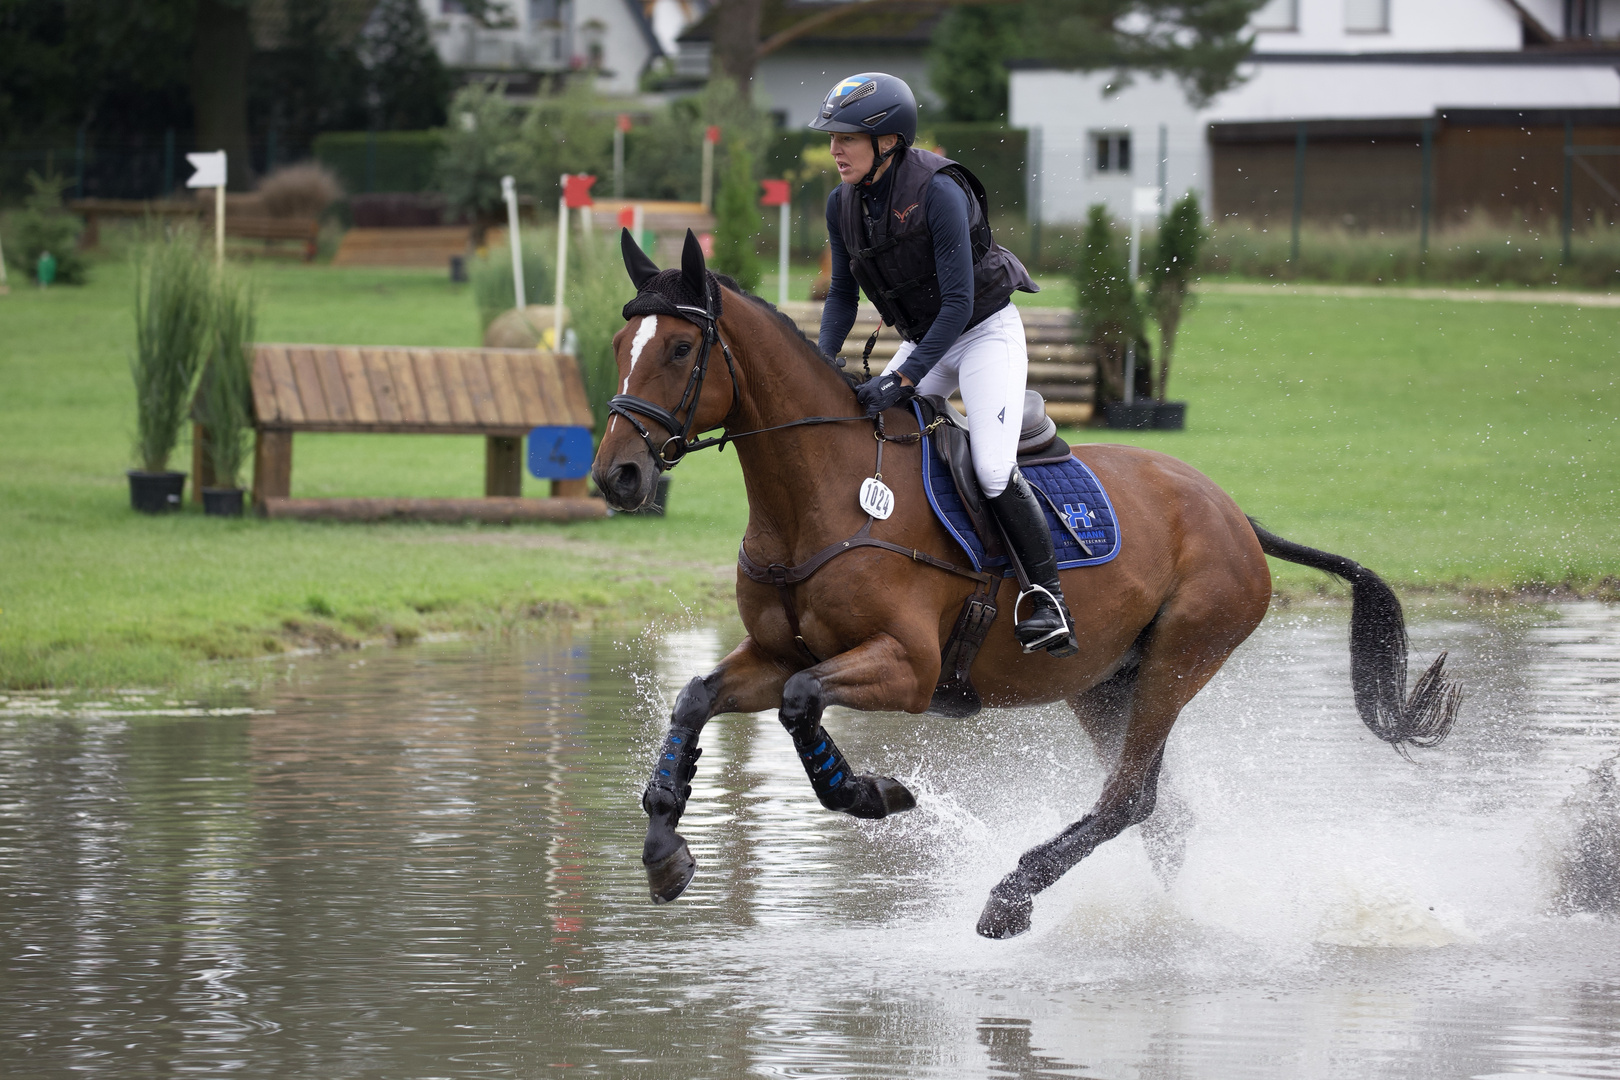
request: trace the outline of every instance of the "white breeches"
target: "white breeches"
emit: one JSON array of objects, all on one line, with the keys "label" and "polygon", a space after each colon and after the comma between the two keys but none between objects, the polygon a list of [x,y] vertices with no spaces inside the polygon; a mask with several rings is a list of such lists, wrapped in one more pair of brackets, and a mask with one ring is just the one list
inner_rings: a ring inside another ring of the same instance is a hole
[{"label": "white breeches", "polygon": [[[1024,328],[1017,307],[1011,304],[964,333],[917,386],[917,394],[949,397],[959,388],[968,420],[975,473],[984,494],[991,498],[1004,492],[1016,462],[1028,365]],[[913,343],[903,341],[884,373],[896,370],[915,348]]]}]

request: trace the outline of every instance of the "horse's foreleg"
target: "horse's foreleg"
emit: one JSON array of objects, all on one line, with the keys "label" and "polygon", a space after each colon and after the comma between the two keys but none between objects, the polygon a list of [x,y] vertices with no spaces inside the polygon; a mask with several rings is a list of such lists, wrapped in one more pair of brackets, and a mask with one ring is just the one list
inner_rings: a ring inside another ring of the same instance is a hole
[{"label": "horse's foreleg", "polygon": [[857,773],[820,723],[825,707],[837,704],[865,710],[920,710],[927,707],[928,694],[918,695],[925,678],[931,691],[933,678],[915,669],[907,649],[893,636],[881,633],[851,650],[791,676],[783,688],[780,721],[791,736],[816,796],[824,807],[871,820],[913,808],[916,800],[906,787],[894,778]]},{"label": "horse's foreleg", "polygon": [[649,820],[642,860],[647,873],[652,900],[656,905],[673,901],[685,890],[695,872],[696,862],[676,827],[692,792],[690,786],[701,751],[697,741],[708,719],[723,711],[758,711],[778,703],[788,671],[759,651],[751,639],[744,640],[709,676],[692,679],[678,696],[667,731],[641,802]]}]

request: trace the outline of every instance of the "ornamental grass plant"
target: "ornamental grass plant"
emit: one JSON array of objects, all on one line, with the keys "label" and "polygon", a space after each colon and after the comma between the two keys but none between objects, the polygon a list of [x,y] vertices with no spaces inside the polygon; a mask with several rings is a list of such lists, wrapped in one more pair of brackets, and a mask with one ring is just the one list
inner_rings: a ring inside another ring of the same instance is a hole
[{"label": "ornamental grass plant", "polygon": [[252,285],[227,272],[216,274],[211,291],[211,316],[206,337],[206,363],[199,388],[198,401],[200,418],[208,430],[207,450],[216,488],[228,489],[239,488],[242,469],[247,457],[252,424],[251,383],[251,347],[256,319],[256,298]]},{"label": "ornamental grass plant", "polygon": [[[495,318],[514,307],[515,291],[510,248],[507,244],[486,248],[469,262],[468,273],[472,293],[478,310],[480,331],[487,329]],[[522,232],[522,262],[524,278],[525,306],[554,302],[555,278],[552,251],[555,247],[555,232],[551,229],[530,229]]]},{"label": "ornamental grass plant", "polygon": [[213,287],[210,270],[193,228],[177,228],[165,236],[157,234],[136,249],[134,307],[137,343],[129,364],[136,392],[135,458],[147,473],[164,472],[186,418],[189,402],[208,342]]},{"label": "ornamental grass plant", "polygon": [[634,293],[626,274],[616,245],[599,245],[584,246],[570,276],[567,293],[567,303],[576,337],[577,359],[593,416],[597,419],[596,435],[599,439],[606,426],[608,401],[618,390],[618,371],[612,345],[613,337],[625,324],[621,310]]}]

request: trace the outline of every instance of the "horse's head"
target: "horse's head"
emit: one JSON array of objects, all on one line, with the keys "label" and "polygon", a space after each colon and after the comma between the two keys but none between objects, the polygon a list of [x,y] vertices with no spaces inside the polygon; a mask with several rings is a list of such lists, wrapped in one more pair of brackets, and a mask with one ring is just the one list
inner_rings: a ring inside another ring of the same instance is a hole
[{"label": "horse's head", "polygon": [[695,236],[688,231],[680,269],[660,270],[624,230],[620,239],[628,274],[639,292],[623,311],[627,323],[612,339],[619,377],[619,392],[610,404],[610,416],[591,474],[606,501],[618,510],[635,510],[653,495],[658,474],[676,464],[685,453],[692,435],[721,426],[735,403],[735,373],[728,351],[717,335],[721,304],[721,286],[706,268],[703,252]]}]

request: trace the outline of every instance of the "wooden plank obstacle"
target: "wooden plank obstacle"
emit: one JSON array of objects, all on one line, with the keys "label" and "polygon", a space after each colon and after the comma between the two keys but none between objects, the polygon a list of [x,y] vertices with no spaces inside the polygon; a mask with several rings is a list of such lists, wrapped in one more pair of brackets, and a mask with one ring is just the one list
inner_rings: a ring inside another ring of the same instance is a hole
[{"label": "wooden plank obstacle", "polygon": [[[1045,397],[1048,413],[1058,425],[1081,425],[1091,421],[1095,403],[1097,368],[1091,348],[1078,342],[1072,315],[1066,308],[1019,307],[1019,313],[1024,325],[1029,359],[1027,386]],[[863,302],[841,355],[849,358],[852,372],[859,373],[861,352],[869,335],[878,325],[876,310]],[[817,338],[823,304],[819,302],[790,302],[783,310],[813,342]],[[874,375],[893,357],[901,341],[897,332],[887,326],[880,334],[870,359]]]},{"label": "wooden plank obstacle", "polygon": [[[252,383],[256,438],[252,503],[267,517],[360,519],[411,518],[422,520],[571,520],[606,516],[605,502],[587,497],[586,480],[552,480],[550,498],[521,499],[524,438],[532,428],[553,425],[592,428],[594,423],[577,364],[572,356],[526,349],[362,347],[262,343],[254,347]],[[292,439],[296,432],[457,434],[485,436],[485,499],[291,499]]]}]

